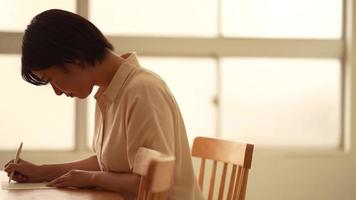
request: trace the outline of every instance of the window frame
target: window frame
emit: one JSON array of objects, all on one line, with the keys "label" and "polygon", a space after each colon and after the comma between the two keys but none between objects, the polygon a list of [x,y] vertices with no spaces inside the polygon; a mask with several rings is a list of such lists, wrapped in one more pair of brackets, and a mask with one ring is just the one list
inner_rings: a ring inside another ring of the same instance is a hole
[{"label": "window frame", "polygon": [[[277,148],[261,148],[261,154],[271,155],[306,156],[316,156],[331,155],[342,156],[349,155],[351,147],[351,118],[352,112],[351,108],[355,103],[351,102],[351,97],[353,94],[351,90],[351,83],[354,79],[351,70],[352,65],[353,46],[356,46],[353,36],[355,27],[352,22],[356,20],[352,13],[356,10],[355,6],[351,0],[343,0],[342,23],[342,39],[276,39],[244,38],[227,38],[222,36],[221,31],[221,0],[218,0],[218,36],[214,38],[176,37],[156,37],[107,35],[108,39],[114,46],[118,47],[117,53],[135,50],[142,56],[197,57],[208,57],[216,59],[217,63],[217,92],[215,100],[217,112],[216,131],[216,136],[219,137],[219,130],[221,130],[219,98],[221,91],[220,57],[224,56],[231,57],[245,57],[296,58],[331,58],[341,60],[342,65],[341,102],[341,117],[340,121],[341,129],[341,142],[338,148],[299,148],[293,149]],[[75,99],[75,145],[74,149],[65,151],[29,151],[24,153],[24,155],[35,160],[39,157],[48,158],[50,162],[65,157],[77,159],[84,155],[89,155],[94,154],[87,144],[87,101]],[[21,44],[23,33],[19,32],[0,32],[0,44],[12,44],[10,45],[0,45],[0,54],[21,54]],[[76,0],[76,12],[84,17],[88,18],[89,14],[89,0]],[[4,162],[3,158],[7,159],[13,157],[13,151],[0,151],[0,162]]]}]

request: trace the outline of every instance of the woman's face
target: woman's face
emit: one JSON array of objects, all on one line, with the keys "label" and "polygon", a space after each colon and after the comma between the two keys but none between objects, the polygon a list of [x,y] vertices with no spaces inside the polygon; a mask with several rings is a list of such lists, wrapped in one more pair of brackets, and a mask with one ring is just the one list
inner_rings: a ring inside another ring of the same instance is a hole
[{"label": "woman's face", "polygon": [[63,70],[63,67],[52,66],[48,68],[43,70],[33,71],[36,76],[41,79],[48,82],[52,87],[54,91],[57,95],[65,94],[66,96],[71,97],[86,98],[90,94],[92,90],[94,85],[92,80],[88,69],[76,64],[65,64]]}]

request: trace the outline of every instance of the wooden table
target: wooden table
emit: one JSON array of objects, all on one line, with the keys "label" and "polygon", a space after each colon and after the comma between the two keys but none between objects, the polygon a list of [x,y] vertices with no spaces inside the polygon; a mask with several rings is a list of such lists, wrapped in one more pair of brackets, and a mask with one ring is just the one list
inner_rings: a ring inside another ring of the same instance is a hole
[{"label": "wooden table", "polygon": [[[111,192],[94,190],[84,189],[48,189],[26,190],[2,190],[0,187],[0,200],[124,200],[124,198],[117,193]],[[0,182],[4,182],[8,181],[8,178],[4,172],[0,172]]]}]

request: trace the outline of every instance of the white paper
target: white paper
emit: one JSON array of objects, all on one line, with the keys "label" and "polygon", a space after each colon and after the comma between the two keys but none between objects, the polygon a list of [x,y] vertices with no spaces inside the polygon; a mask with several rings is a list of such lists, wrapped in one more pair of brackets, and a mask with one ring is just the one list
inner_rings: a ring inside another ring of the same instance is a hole
[{"label": "white paper", "polygon": [[2,182],[1,184],[1,188],[4,190],[16,190],[33,189],[49,189],[54,188],[56,187],[51,187],[45,185],[47,184],[46,182],[38,183],[16,183],[12,182],[10,183],[6,182]]}]

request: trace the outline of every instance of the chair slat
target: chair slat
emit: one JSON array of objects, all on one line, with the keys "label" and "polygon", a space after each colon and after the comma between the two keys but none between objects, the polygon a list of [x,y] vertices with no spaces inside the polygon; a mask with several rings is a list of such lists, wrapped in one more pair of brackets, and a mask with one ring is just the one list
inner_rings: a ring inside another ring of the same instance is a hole
[{"label": "chair slat", "polygon": [[240,194],[239,197],[240,197],[239,200],[243,200],[245,199],[247,184],[249,170],[247,169],[245,169],[243,175]]},{"label": "chair slat", "polygon": [[241,185],[241,180],[243,168],[242,169],[239,165],[237,168],[237,169],[235,181],[234,186],[233,198],[234,200],[237,199],[239,192],[239,188]]},{"label": "chair slat", "polygon": [[242,190],[242,186],[244,179],[245,170],[246,169],[242,168],[240,174],[238,182],[238,187],[236,189],[236,195],[238,199],[240,199]]},{"label": "chair slat", "polygon": [[205,166],[205,158],[202,158],[201,161],[199,175],[199,185],[202,192],[203,190],[204,182]]},{"label": "chair slat", "polygon": [[228,164],[226,163],[224,163],[222,174],[221,178],[219,191],[218,200],[222,200],[223,198],[225,183],[226,176],[227,170],[227,168]]},{"label": "chair slat", "polygon": [[217,167],[217,163],[216,159],[213,163],[213,167],[211,173],[210,181],[209,194],[208,199],[211,200],[213,199],[214,189],[215,183],[216,171]]},{"label": "chair slat", "polygon": [[232,172],[231,171],[231,176],[229,186],[228,195],[227,199],[230,200],[232,198],[233,194],[234,187],[235,185],[234,186],[235,182],[235,179],[237,166],[235,165],[233,165]]}]

